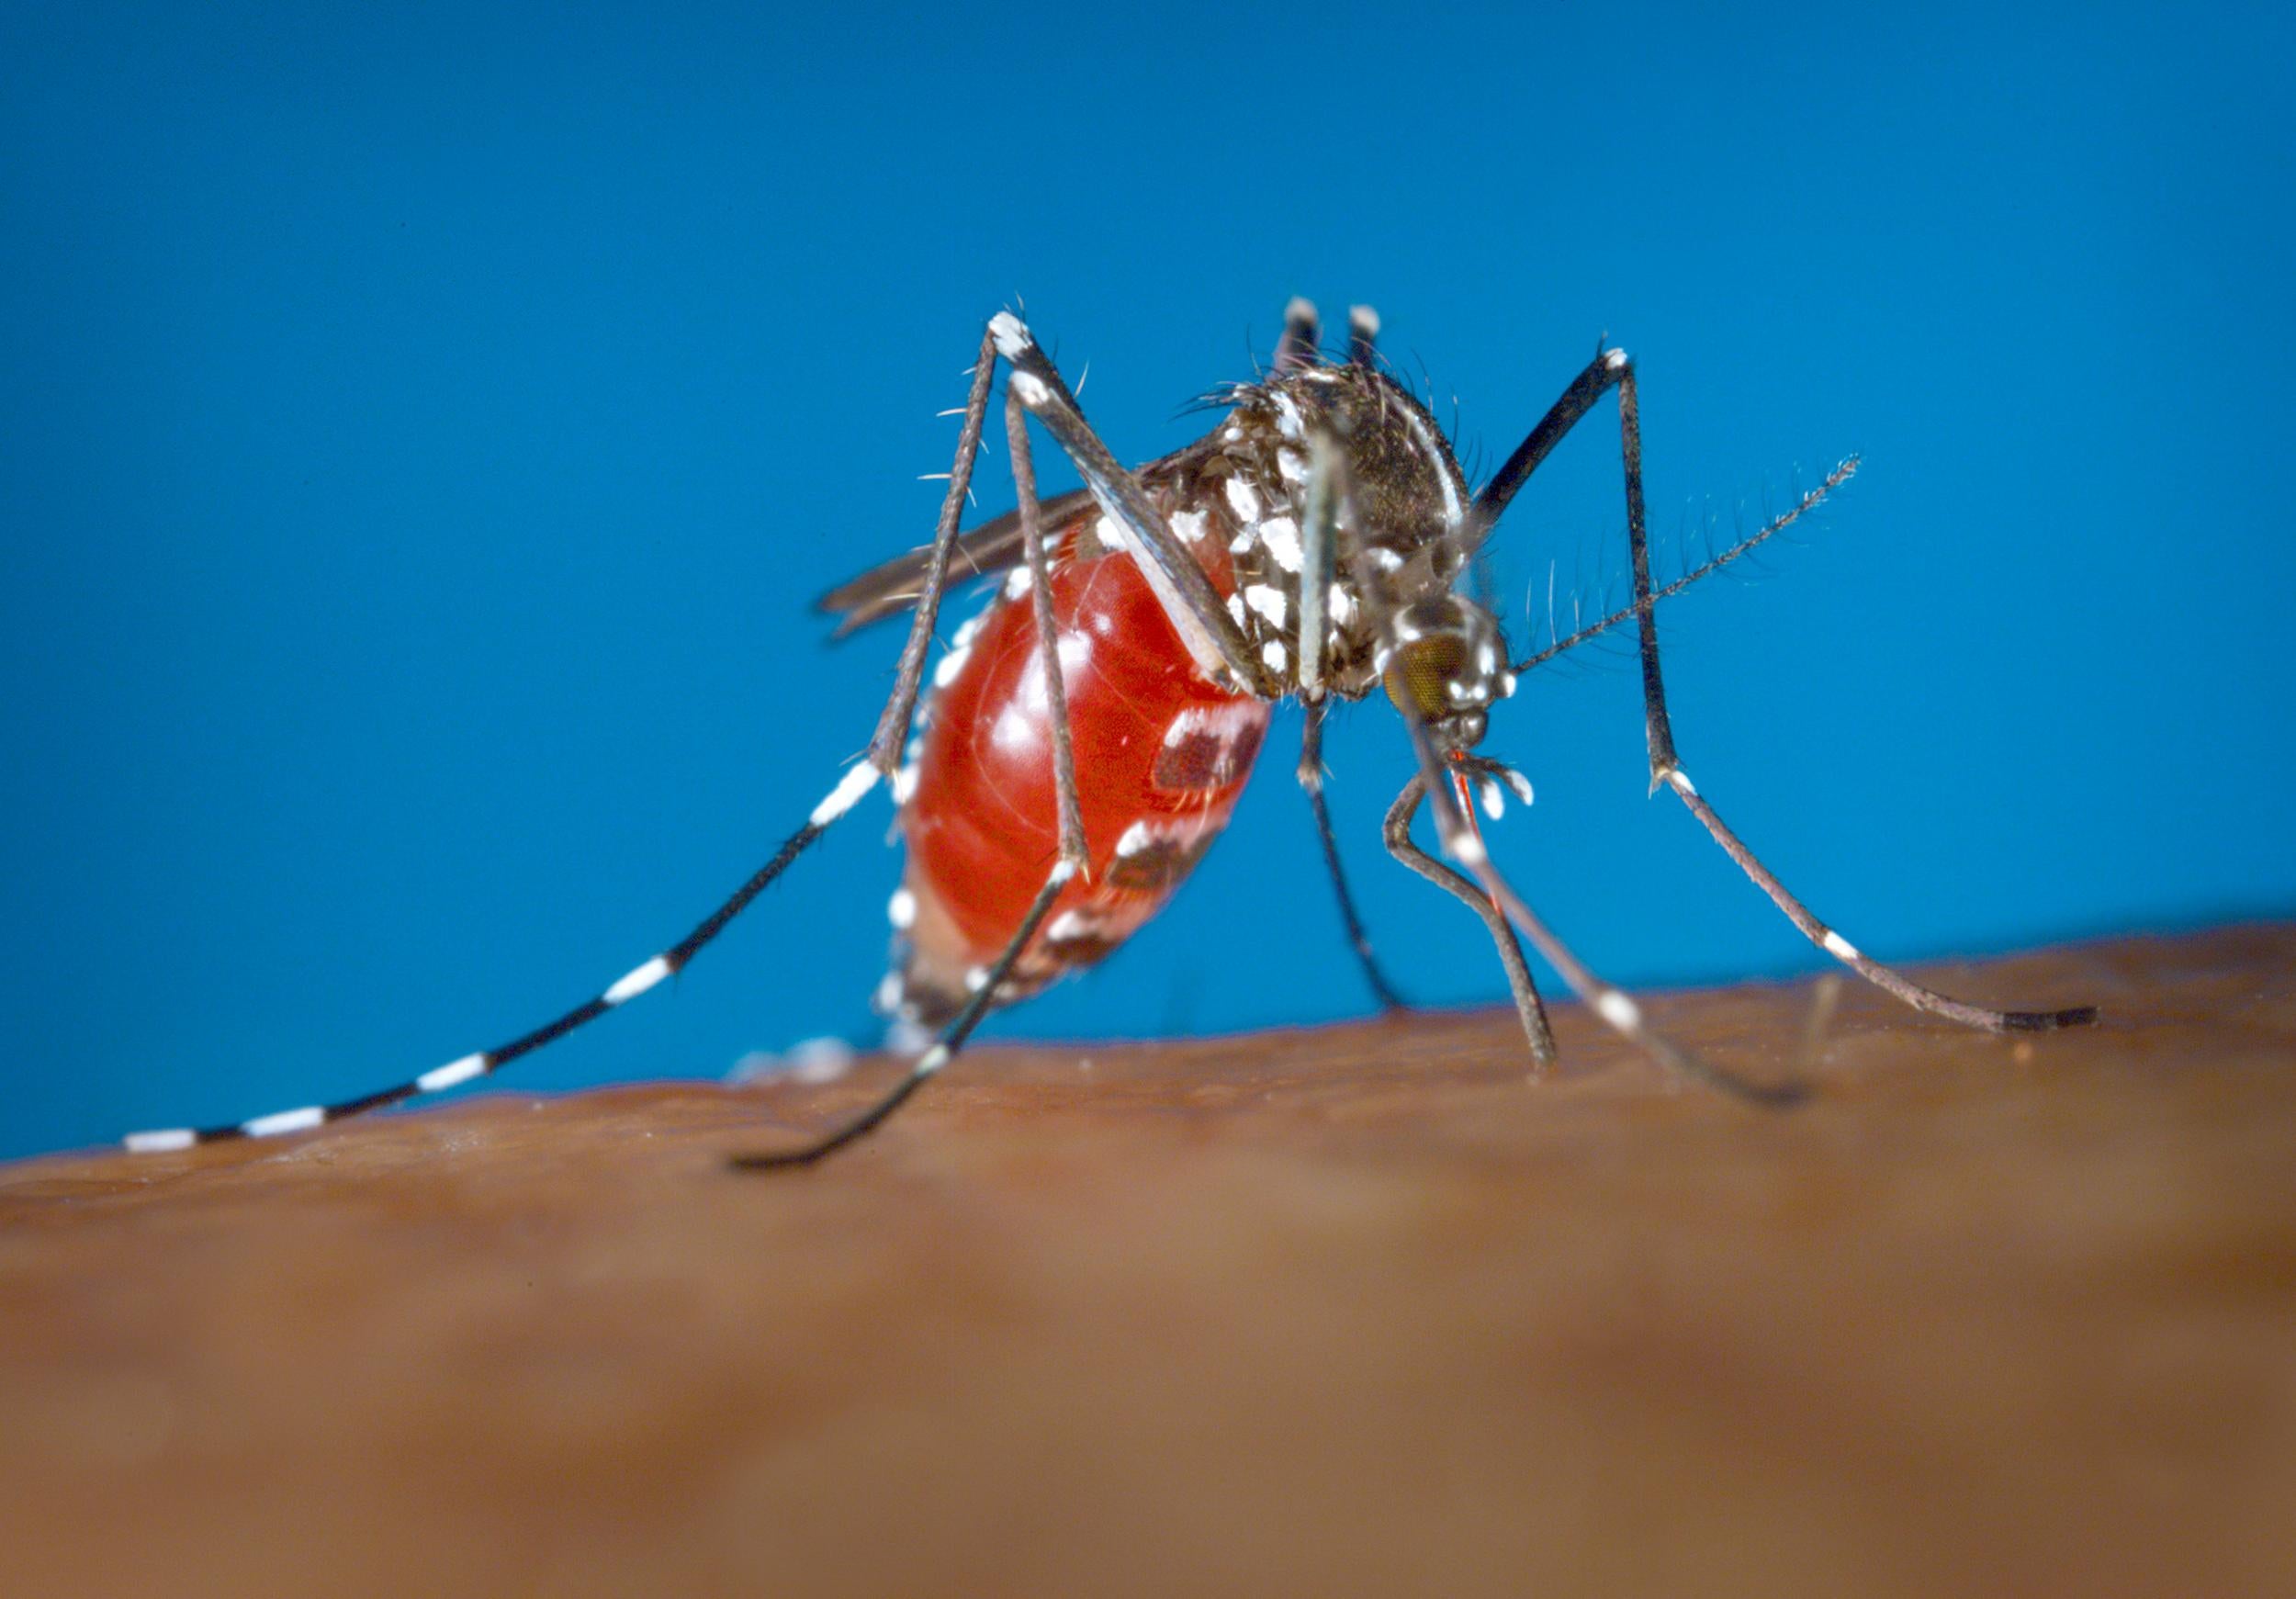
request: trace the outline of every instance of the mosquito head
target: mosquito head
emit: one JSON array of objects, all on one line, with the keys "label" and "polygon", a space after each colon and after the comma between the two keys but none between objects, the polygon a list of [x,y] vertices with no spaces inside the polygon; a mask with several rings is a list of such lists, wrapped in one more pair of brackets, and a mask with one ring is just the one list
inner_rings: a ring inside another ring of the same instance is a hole
[{"label": "mosquito head", "polygon": [[1410,602],[1396,612],[1379,664],[1388,694],[1400,709],[1420,716],[1440,745],[1451,750],[1471,748],[1485,737],[1489,706],[1512,693],[1515,677],[1507,665],[1507,649],[1496,620],[1487,610],[1461,595],[1445,592]]}]

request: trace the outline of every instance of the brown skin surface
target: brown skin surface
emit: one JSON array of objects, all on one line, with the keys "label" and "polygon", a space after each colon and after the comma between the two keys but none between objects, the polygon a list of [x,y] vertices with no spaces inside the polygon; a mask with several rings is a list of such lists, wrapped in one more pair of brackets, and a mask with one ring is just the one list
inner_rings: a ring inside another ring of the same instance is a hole
[{"label": "brown skin surface", "polygon": [[1744,1071],[1804,1071],[1819,1090],[1806,1109],[1770,1114],[1666,1084],[1573,1006],[1556,1010],[1565,1070],[1531,1085],[1512,1015],[1442,1016],[1187,1044],[981,1050],[870,1143],[812,1171],[738,1178],[722,1162],[858,1105],[881,1066],[830,1089],[641,1086],[545,1100],[510,1091],[290,1140],[168,1156],[79,1155],[0,1167],[0,1590],[11,1594],[400,1593],[2282,1593],[2296,1592],[2296,927],[2082,947],[1927,974],[1970,998],[2104,1007],[2098,1030],[2013,1042],[1935,1024],[1850,981],[1815,1039],[1811,984],[1649,998],[1658,1024]]}]

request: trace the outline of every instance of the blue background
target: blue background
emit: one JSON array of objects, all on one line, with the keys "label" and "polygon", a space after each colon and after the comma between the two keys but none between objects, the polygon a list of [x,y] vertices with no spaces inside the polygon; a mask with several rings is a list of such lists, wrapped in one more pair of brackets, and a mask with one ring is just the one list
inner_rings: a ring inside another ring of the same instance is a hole
[{"label": "blue background", "polygon": [[[389,1083],[554,1015],[671,940],[774,847],[865,740],[897,643],[884,631],[832,652],[806,603],[822,587],[928,535],[980,320],[1019,295],[1120,454],[1146,459],[1204,426],[1176,407],[1268,350],[1287,296],[1369,300],[1488,468],[1609,332],[1640,359],[1651,505],[1673,565],[1854,450],[1867,471],[1798,548],[1673,603],[1664,618],[1679,740],[1699,784],[1816,908],[1875,953],[1909,959],[2289,910],[2296,887],[2288,812],[2291,201],[2285,10],[1821,8],[1722,19],[1697,9],[1161,8],[1136,21],[1059,8],[881,10],[89,6],[9,9],[0,47],[0,530],[6,531],[0,1154],[269,1110]],[[1648,800],[1636,676],[1623,659],[1526,681],[1488,746],[1529,769],[1540,799],[1496,832],[1498,855],[1595,968],[1636,984],[1708,983],[1822,963],[1669,799]],[[1232,829],[1170,912],[1104,970],[994,1024],[1004,1035],[1101,1037],[1316,1021],[1369,1008],[1339,936],[1290,762],[1291,711]],[[516,1069],[518,1089],[725,1071],[745,1052],[866,1027],[895,868],[881,795],[670,989]],[[1407,766],[1393,716],[1368,704],[1334,729],[1335,806],[1377,940],[1413,995],[1495,1001],[1503,985],[1479,928],[1379,853],[1376,821]],[[1623,570],[1612,411],[1521,498],[1498,546],[1507,627],[1530,643],[1530,592]],[[984,512],[1007,502],[997,452],[982,475]]]}]

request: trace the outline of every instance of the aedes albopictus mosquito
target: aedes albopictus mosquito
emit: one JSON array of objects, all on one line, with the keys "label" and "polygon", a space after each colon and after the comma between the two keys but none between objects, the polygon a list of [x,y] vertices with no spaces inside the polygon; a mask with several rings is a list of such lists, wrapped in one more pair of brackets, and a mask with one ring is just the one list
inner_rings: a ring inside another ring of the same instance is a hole
[{"label": "aedes albopictus mosquito", "polygon": [[[1331,703],[1384,691],[1401,714],[1419,765],[1385,817],[1388,851],[1474,910],[1493,938],[1535,1062],[1553,1060],[1553,1035],[1515,935],[1519,929],[1601,1019],[1673,1071],[1757,1104],[1790,1104],[1800,1086],[1748,1082],[1649,1030],[1636,1001],[1578,962],[1498,872],[1482,841],[1472,801],[1497,814],[1506,790],[1529,797],[1519,772],[1474,750],[1519,674],[1624,622],[1637,625],[1652,789],[1667,785],[1812,943],[1908,1004],[1988,1031],[2046,1030],[2093,1021],[2093,1007],[2035,1012],[1983,1008],[1931,991],[1869,958],[1804,906],[1725,824],[1678,760],[1661,680],[1654,606],[1805,515],[1856,469],[1848,459],[1781,516],[1660,589],[1650,579],[1635,367],[1623,349],[1601,348],[1485,486],[1471,490],[1436,421],[1376,355],[1377,315],[1356,307],[1344,356],[1326,357],[1314,307],[1293,300],[1270,372],[1218,396],[1228,413],[1210,434],[1135,471],[1126,470],[1086,420],[1072,392],[1020,318],[1000,311],[982,335],[934,542],[837,588],[819,602],[844,632],[907,609],[914,613],[891,694],[868,748],[773,857],[685,937],[548,1024],[376,1093],[219,1127],[134,1133],[126,1143],[140,1153],[297,1132],[475,1080],[594,1019],[674,974],[881,780],[889,781],[908,859],[890,907],[895,954],[877,1003],[921,1047],[896,1085],[855,1119],[798,1148],[735,1157],[743,1170],[806,1165],[868,1134],[957,1055],[985,1016],[1108,955],[1162,906],[1229,820],[1278,700],[1300,699],[1306,726],[1299,766],[1350,940],[1380,1002],[1401,1006],[1374,958],[1345,883],[1322,788],[1321,726]],[[1633,603],[1512,663],[1495,617],[1455,588],[1516,493],[1562,437],[1614,389],[1618,402]],[[1001,363],[1017,509],[968,532],[958,532]],[[1008,573],[989,610],[957,632],[919,698],[955,557],[964,575]],[[1086,487],[1040,501],[1028,437],[1032,418],[1066,451]],[[1445,863],[1410,837],[1421,805],[1431,804]]]}]

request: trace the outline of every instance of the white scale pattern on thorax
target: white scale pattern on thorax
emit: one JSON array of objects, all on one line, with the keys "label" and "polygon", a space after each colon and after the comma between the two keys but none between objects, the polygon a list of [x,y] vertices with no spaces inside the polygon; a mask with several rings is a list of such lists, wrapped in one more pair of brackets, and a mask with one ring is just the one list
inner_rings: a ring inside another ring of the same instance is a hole
[{"label": "white scale pattern on thorax", "polygon": [[[1300,685],[1300,599],[1305,554],[1302,530],[1307,497],[1306,426],[1299,401],[1282,388],[1271,386],[1239,392],[1235,411],[1221,431],[1220,471],[1204,476],[1188,513],[1222,535],[1235,579],[1226,607],[1252,652],[1296,691]],[[1350,563],[1334,557],[1334,574],[1326,590],[1323,682],[1342,698],[1357,698],[1376,686],[1375,641]],[[1412,434],[1447,490],[1453,468],[1423,429]],[[1391,573],[1401,567],[1403,557],[1390,547],[1373,544],[1359,557]],[[1305,375],[1304,382],[1326,376],[1321,371]]]}]

